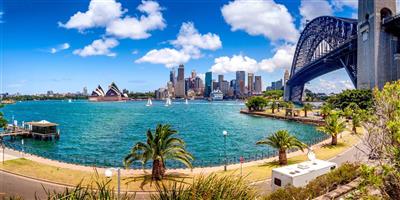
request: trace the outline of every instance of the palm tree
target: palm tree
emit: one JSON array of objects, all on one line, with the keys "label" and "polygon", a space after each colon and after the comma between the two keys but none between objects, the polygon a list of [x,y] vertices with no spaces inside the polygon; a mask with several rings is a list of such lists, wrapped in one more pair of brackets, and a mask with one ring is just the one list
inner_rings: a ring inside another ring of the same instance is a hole
[{"label": "palm tree", "polygon": [[156,128],[154,135],[149,128],[147,132],[147,139],[146,143],[140,142],[136,143],[132,148],[129,154],[125,157],[124,162],[125,167],[128,167],[135,161],[141,160],[143,167],[149,160],[153,160],[152,169],[152,180],[162,180],[166,170],[165,161],[169,159],[178,161],[182,163],[188,167],[192,168],[191,160],[193,160],[193,156],[185,149],[185,144],[183,140],[172,136],[178,133],[176,130],[171,129],[171,125],[163,125],[159,124]]},{"label": "palm tree", "polygon": [[307,117],[307,113],[308,111],[312,111],[313,106],[309,103],[305,103],[307,104],[304,104],[303,109],[304,112],[304,116]]},{"label": "palm tree", "polygon": [[338,134],[344,131],[345,127],[346,127],[345,122],[339,115],[338,113],[334,113],[327,116],[326,116],[325,120],[325,124],[323,127],[319,128],[319,130],[327,134],[331,135],[332,139],[331,141],[331,145],[337,145],[337,138]]},{"label": "palm tree", "polygon": [[324,119],[329,115],[332,113],[333,108],[332,104],[328,103],[324,103],[321,108],[321,113]]},{"label": "palm tree", "polygon": [[275,114],[275,109],[279,109],[279,107],[277,103],[275,102],[277,101],[272,101],[271,106],[272,114]]},{"label": "palm tree", "polygon": [[357,127],[360,127],[362,122],[365,120],[366,120],[367,116],[367,112],[365,110],[359,109],[353,112],[351,116],[352,120],[352,132],[355,134],[357,134]]},{"label": "palm tree", "polygon": [[287,150],[291,149],[298,148],[303,151],[303,148],[307,146],[299,140],[294,136],[290,135],[288,131],[286,130],[279,130],[272,135],[268,137],[265,139],[261,140],[256,143],[258,145],[268,145],[279,150],[279,164],[282,165],[286,165],[287,163]]}]

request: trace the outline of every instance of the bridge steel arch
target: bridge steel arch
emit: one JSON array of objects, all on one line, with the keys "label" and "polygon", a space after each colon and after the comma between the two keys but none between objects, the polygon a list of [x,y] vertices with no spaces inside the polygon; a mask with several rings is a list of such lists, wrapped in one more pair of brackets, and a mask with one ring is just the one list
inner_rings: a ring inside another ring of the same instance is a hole
[{"label": "bridge steel arch", "polygon": [[300,102],[302,98],[305,83],[306,83],[317,77],[341,68],[345,68],[352,82],[356,87],[357,79],[357,20],[353,19],[341,18],[329,16],[322,16],[315,19],[308,23],[302,32],[296,47],[291,69],[290,77],[285,86],[285,100],[296,102]]}]

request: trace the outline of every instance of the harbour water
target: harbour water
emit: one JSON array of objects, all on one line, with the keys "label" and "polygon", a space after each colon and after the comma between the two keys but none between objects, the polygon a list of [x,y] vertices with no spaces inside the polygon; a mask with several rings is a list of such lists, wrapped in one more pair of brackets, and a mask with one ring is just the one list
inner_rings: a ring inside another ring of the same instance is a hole
[{"label": "harbour water", "polygon": [[[285,129],[306,143],[311,143],[324,137],[324,134],[317,132],[314,126],[240,114],[240,109],[244,107],[243,103],[232,101],[214,102],[200,101],[194,100],[187,103],[183,101],[173,101],[171,106],[166,107],[164,101],[153,101],[153,106],[146,106],[146,101],[116,102],[100,102],[96,103],[85,101],[35,101],[19,102],[15,104],[6,106],[2,110],[9,121],[14,117],[20,122],[47,120],[58,124],[61,131],[61,138],[56,141],[39,141],[25,138],[23,147],[20,139],[12,141],[8,140],[7,143],[15,148],[34,154],[53,159],[80,164],[88,164],[120,166],[122,160],[136,142],[145,141],[147,128],[154,129],[158,123],[169,124],[180,133],[176,136],[183,138],[187,145],[187,149],[195,156],[194,166],[203,166],[218,165],[222,163],[224,154],[224,140],[222,130],[228,131],[227,142],[227,154],[230,162],[239,162],[239,157],[243,156],[247,159],[255,159],[274,153],[273,149],[266,146],[256,146],[255,142],[278,130]],[[175,163],[169,163],[175,167],[180,167]]]}]

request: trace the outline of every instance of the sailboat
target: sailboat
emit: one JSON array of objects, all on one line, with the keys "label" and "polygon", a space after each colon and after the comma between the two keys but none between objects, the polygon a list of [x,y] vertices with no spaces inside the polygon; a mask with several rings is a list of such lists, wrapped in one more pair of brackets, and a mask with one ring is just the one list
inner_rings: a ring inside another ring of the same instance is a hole
[{"label": "sailboat", "polygon": [[165,106],[170,106],[172,103],[170,98],[168,97],[166,101]]},{"label": "sailboat", "polygon": [[72,99],[68,99],[68,103],[72,103]]},{"label": "sailboat", "polygon": [[146,106],[150,107],[148,106],[152,106],[152,102],[150,98],[149,98],[146,105]]},{"label": "sailboat", "polygon": [[188,103],[188,99],[186,99],[185,102],[186,105],[190,104]]}]

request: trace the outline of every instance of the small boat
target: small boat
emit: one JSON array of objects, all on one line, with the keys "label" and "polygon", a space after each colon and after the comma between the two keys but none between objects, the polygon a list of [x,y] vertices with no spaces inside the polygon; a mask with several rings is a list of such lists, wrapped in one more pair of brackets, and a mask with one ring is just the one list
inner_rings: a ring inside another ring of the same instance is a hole
[{"label": "small boat", "polygon": [[170,98],[167,98],[165,105],[166,106],[170,106],[172,103]]},{"label": "small boat", "polygon": [[68,99],[68,103],[72,103],[72,99]]},{"label": "small boat", "polygon": [[186,99],[185,102],[186,105],[190,104],[188,103],[188,99]]},{"label": "small boat", "polygon": [[146,105],[147,107],[152,106],[152,102],[150,98],[149,98]]}]

